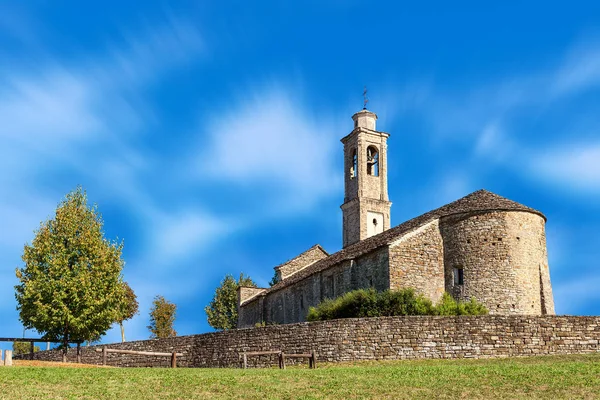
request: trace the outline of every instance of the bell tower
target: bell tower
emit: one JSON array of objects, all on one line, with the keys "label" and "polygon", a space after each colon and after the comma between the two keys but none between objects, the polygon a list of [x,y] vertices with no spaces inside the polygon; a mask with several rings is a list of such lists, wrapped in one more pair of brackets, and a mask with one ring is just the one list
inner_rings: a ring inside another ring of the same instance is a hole
[{"label": "bell tower", "polygon": [[387,179],[387,139],[390,135],[376,130],[377,115],[365,108],[352,116],[354,123],[354,130],[340,141],[344,144],[344,167],[345,193],[344,202],[341,206],[343,213],[343,244],[344,248],[390,228],[390,213],[391,203],[388,198]]}]

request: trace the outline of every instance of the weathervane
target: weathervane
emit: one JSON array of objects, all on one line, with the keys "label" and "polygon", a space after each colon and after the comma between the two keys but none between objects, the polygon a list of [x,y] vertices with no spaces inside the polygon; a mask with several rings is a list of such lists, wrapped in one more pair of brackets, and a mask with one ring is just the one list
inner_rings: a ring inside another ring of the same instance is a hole
[{"label": "weathervane", "polygon": [[363,91],[363,95],[364,101],[363,110],[365,110],[367,109],[367,105],[368,101],[369,101],[367,97],[367,93],[368,91],[366,86],[365,86]]}]

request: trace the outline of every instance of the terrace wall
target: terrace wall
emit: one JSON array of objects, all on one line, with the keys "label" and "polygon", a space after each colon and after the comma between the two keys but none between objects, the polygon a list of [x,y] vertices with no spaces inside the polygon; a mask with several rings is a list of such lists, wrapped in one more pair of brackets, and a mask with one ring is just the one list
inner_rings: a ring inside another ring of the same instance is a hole
[{"label": "terrace wall", "polygon": [[[490,316],[430,317],[424,316],[345,319],[320,322],[279,325],[169,338],[110,344],[109,348],[167,352],[177,351],[185,355],[177,360],[180,367],[240,367],[239,353],[246,351],[284,350],[287,354],[315,350],[319,361],[339,362],[365,360],[384,360],[430,358],[479,358],[600,352],[600,317],[550,316]],[[168,367],[169,358],[108,354],[108,365],[126,367]],[[82,347],[82,362],[101,365],[101,354],[94,351],[98,346]],[[35,352],[35,359],[60,361],[61,355],[58,350]],[[274,365],[275,359],[249,357],[250,366]],[[68,359],[75,361],[75,349],[70,349]]]}]

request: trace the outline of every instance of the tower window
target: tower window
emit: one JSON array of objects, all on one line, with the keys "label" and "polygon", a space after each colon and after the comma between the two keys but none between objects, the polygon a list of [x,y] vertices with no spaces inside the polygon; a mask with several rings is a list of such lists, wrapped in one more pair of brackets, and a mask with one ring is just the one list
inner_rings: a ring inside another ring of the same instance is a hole
[{"label": "tower window", "polygon": [[464,275],[463,268],[461,267],[455,267],[453,271],[454,279],[454,285],[463,285],[464,283]]},{"label": "tower window", "polygon": [[356,149],[354,149],[352,155],[352,163],[350,167],[350,178],[355,178],[357,175],[357,153]]},{"label": "tower window", "polygon": [[367,149],[367,174],[374,176],[379,176],[379,155],[376,146],[369,146]]}]

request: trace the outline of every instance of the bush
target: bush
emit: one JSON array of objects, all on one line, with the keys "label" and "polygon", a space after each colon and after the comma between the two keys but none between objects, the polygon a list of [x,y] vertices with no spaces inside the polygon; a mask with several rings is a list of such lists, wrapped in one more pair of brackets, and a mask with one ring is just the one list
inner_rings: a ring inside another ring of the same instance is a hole
[{"label": "bush", "polygon": [[[30,342],[22,342],[17,341],[13,342],[13,354],[17,355],[20,354],[29,354],[31,349],[31,345]],[[36,345],[34,347],[34,352],[36,352],[40,351],[40,347]]]},{"label": "bush", "polygon": [[432,302],[420,294],[416,294],[415,289],[389,290],[377,292],[374,288],[351,291],[335,299],[326,299],[316,307],[310,307],[307,317],[307,321],[315,321],[345,318],[389,316],[418,315],[440,315],[444,316],[457,315],[484,315],[489,312],[482,304],[473,299],[468,302],[455,301],[448,293],[444,293],[439,303],[434,306]]},{"label": "bush", "polygon": [[478,302],[473,298],[467,302],[456,301],[451,295],[446,292],[440,301],[435,307],[435,315],[447,316],[460,315],[488,315],[488,310],[484,305]]}]

